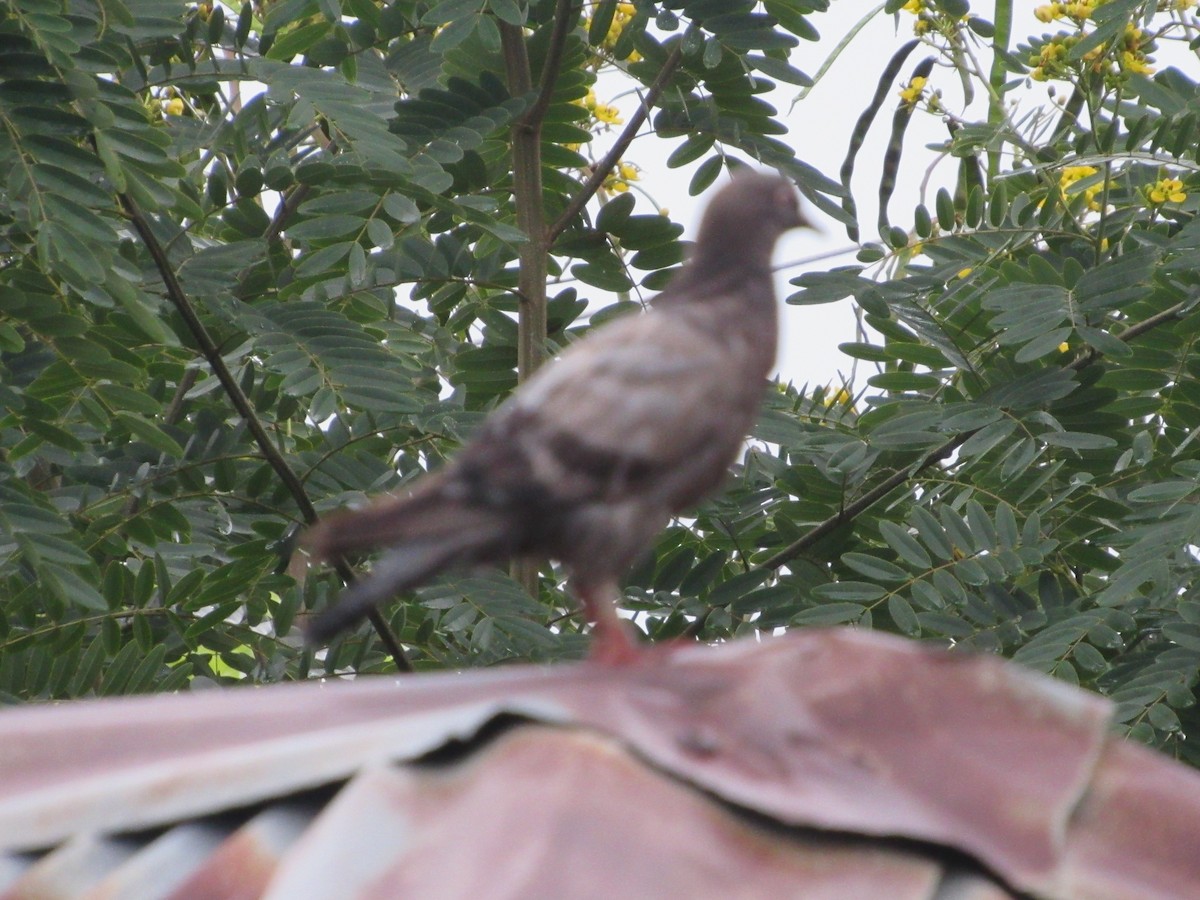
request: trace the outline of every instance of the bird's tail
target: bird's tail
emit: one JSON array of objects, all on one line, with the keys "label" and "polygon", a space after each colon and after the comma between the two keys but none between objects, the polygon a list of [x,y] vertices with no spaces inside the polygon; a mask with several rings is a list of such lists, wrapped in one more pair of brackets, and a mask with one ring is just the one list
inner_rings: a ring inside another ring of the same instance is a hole
[{"label": "bird's tail", "polygon": [[443,479],[433,475],[410,496],[384,498],[362,509],[338,513],[321,520],[304,536],[302,544],[315,560],[328,560],[350,552],[385,546],[391,548],[376,561],[369,574],[343,591],[337,603],[314,618],[308,627],[307,640],[320,645],[364,618],[373,607],[400,592],[418,586],[444,570],[502,558],[512,536],[505,522],[495,512],[464,503],[447,490]]}]

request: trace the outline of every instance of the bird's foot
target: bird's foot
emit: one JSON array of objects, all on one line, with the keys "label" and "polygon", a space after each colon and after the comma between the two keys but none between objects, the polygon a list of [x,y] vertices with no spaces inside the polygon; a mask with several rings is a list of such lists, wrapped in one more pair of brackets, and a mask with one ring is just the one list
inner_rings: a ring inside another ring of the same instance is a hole
[{"label": "bird's foot", "polygon": [[647,651],[634,636],[632,627],[615,617],[611,620],[603,619],[595,623],[591,633],[592,639],[588,657],[589,661],[605,667],[618,668],[635,664],[647,657]]}]

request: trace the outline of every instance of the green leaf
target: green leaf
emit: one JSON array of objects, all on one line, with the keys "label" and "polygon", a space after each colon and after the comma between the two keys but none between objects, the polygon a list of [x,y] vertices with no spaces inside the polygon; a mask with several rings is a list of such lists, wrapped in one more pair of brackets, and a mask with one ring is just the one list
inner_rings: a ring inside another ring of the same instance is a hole
[{"label": "green leaf", "polygon": [[812,78],[783,60],[757,54],[745,54],[742,58],[744,62],[772,79],[801,87],[811,87],[814,83]]},{"label": "green leaf", "polygon": [[600,46],[605,40],[609,34],[618,5],[617,0],[600,0],[593,9],[588,34],[588,42],[593,46]]},{"label": "green leaf", "polygon": [[792,623],[796,625],[816,627],[836,625],[858,620],[864,612],[864,607],[858,603],[844,602],[834,602],[820,605],[803,611],[792,617]]},{"label": "green leaf", "polygon": [[908,602],[898,594],[893,594],[888,597],[887,605],[889,614],[900,631],[911,636],[919,635],[922,629],[918,617]]},{"label": "green leaf", "polygon": [[908,580],[910,575],[894,564],[870,555],[856,552],[849,552],[842,555],[841,562],[864,576],[882,581],[899,582]]},{"label": "green leaf", "polygon": [[1127,342],[1123,341],[1103,330],[1079,325],[1075,329],[1076,333],[1092,347],[1101,353],[1114,358],[1122,358],[1131,356],[1133,351]]},{"label": "green leaf", "polygon": [[1188,497],[1200,489],[1200,484],[1191,480],[1152,483],[1132,490],[1127,495],[1128,500],[1138,503],[1174,503]]},{"label": "green leaf", "polygon": [[880,586],[866,582],[848,581],[839,581],[820,585],[812,589],[813,596],[833,601],[860,601],[867,602],[879,599],[885,595],[885,590]]},{"label": "green leaf", "polygon": [[838,345],[838,350],[856,359],[879,362],[887,362],[891,357],[887,348],[863,342],[845,342]]},{"label": "green leaf", "polygon": [[102,595],[91,582],[78,575],[73,569],[47,562],[39,568],[40,581],[64,600],[89,609],[103,611],[108,610],[108,604]]},{"label": "green leaf", "polygon": [[929,569],[932,565],[932,561],[926,552],[909,532],[896,524],[882,519],[878,524],[881,536],[898,555],[911,565],[918,569]]},{"label": "green leaf", "polygon": [[937,376],[914,373],[894,372],[874,375],[867,379],[868,384],[881,390],[899,392],[918,391],[924,391],[938,388],[941,383]]},{"label": "green leaf", "polygon": [[630,216],[634,207],[636,198],[633,194],[627,193],[617,194],[602,205],[596,219],[595,226],[597,231],[604,232],[613,232],[620,228]]},{"label": "green leaf", "polygon": [[145,442],[155,449],[174,457],[183,458],[183,450],[177,442],[157,426],[144,418],[134,413],[123,411],[114,411],[113,418],[120,423],[137,439]]},{"label": "green leaf", "polygon": [[698,167],[689,184],[688,191],[691,196],[697,196],[709,188],[719,175],[724,165],[724,159],[719,156],[713,156],[706,160]]},{"label": "green leaf", "polygon": [[1048,445],[1077,450],[1092,450],[1105,449],[1116,446],[1117,442],[1113,439],[1102,435],[1088,434],[1076,432],[1044,432],[1039,436],[1042,441]]}]

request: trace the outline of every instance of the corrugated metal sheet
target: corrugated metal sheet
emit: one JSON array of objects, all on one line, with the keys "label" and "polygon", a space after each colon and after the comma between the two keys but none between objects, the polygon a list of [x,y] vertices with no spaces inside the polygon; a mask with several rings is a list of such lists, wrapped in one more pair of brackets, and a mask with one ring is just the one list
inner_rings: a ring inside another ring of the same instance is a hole
[{"label": "corrugated metal sheet", "polygon": [[1108,702],[988,657],[957,656],[886,636],[845,630],[802,633],[779,640],[655,651],[633,668],[533,667],[73,703],[0,712],[0,889],[6,897],[569,897],[604,896],[998,897],[1014,891],[1061,898],[1180,898],[1200,891],[1200,774],[1110,735]]}]

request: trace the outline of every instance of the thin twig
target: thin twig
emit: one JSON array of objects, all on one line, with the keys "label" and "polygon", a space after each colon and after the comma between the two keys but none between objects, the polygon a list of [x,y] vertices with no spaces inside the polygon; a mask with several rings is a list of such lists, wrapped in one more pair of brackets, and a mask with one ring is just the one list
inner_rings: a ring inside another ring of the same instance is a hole
[{"label": "thin twig", "polygon": [[934,464],[947,458],[973,435],[975,431],[960,433],[933,451],[916,466],[898,470],[878,485],[831,517],[823,521],[796,540],[757,565],[755,569],[777,569],[844,524],[853,520],[892,491]]},{"label": "thin twig", "polygon": [[1114,337],[1123,342],[1127,342],[1145,333],[1162,324],[1166,321],[1179,315],[1188,305],[1188,301],[1183,301],[1130,326]]},{"label": "thin twig", "polygon": [[[253,437],[260,451],[279,477],[296,503],[304,520],[311,524],[319,518],[300,479],[290,467],[273,441],[221,355],[217,345],[208,332],[182,287],[162,247],[145,217],[131,196],[121,193],[120,201],[153,260],[165,287],[167,296],[180,314],[214,374]],[[379,610],[373,610],[370,619],[400,671],[412,672],[412,665]],[[334,566],[345,584],[355,581],[354,571],[340,558]]]},{"label": "thin twig", "polygon": [[311,191],[311,185],[305,184],[299,184],[283,196],[269,225],[262,236],[269,244],[277,240],[295,211]]},{"label": "thin twig", "polygon": [[583,209],[603,184],[608,175],[621,159],[647,118],[650,111],[669,82],[682,58],[681,46],[677,44],[669,54],[657,76],[644,95],[640,104],[608,153],[595,165],[591,174],[580,190],[571,200],[563,212],[547,231],[547,242],[551,245]]},{"label": "thin twig", "polygon": [[538,92],[535,102],[521,117],[522,122],[541,124],[550,104],[561,65],[567,36],[577,11],[572,0],[557,0],[554,12],[553,28],[546,57],[539,80]]}]

